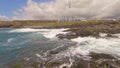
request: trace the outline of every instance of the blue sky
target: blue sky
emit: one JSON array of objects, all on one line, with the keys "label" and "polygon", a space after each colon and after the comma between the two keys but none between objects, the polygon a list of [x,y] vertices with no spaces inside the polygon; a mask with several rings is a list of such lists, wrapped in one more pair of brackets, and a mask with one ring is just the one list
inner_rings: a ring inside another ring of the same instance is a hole
[{"label": "blue sky", "polygon": [[[37,20],[44,19],[58,19],[58,17],[65,18],[65,17],[69,17],[73,16],[84,19],[97,19],[95,18],[100,19],[120,19],[120,10],[119,8],[120,4],[120,0],[92,0],[94,1],[86,0],[69,0],[69,4],[71,5],[71,8],[69,12],[68,9],[64,9],[69,6],[66,5],[68,4],[67,0],[57,0],[54,2],[48,2],[49,1],[53,1],[51,0],[34,0],[29,3],[29,5],[27,5],[27,1],[29,0],[0,0],[0,20],[10,19],[15,20],[34,20],[39,19]],[[41,3],[43,2],[47,2],[48,3]],[[20,9],[23,10],[25,11],[20,11]],[[24,7],[24,8],[21,7],[25,6]],[[76,9],[71,9],[74,8]]]},{"label": "blue sky", "polygon": [[[27,4],[27,0],[0,0],[0,15],[4,15],[10,18],[13,17],[14,13],[14,11],[15,11],[21,8],[21,7],[26,5]],[[50,0],[35,0],[33,1],[40,2],[46,2]]]}]

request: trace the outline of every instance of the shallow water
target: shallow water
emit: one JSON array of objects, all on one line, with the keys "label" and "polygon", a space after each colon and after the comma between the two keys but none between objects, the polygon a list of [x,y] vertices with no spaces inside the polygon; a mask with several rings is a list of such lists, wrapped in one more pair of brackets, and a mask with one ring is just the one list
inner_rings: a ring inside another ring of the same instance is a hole
[{"label": "shallow water", "polygon": [[96,68],[97,65],[98,67],[99,68],[111,68],[109,67],[116,68],[120,68],[120,38],[112,38],[106,39],[100,38],[102,39],[97,39],[92,37],[88,37],[82,38],[80,37],[75,39],[69,40],[60,40],[55,37],[55,35],[61,33],[66,33],[61,31],[66,30],[64,29],[32,29],[28,28],[26,29],[22,28],[24,29],[0,29],[0,68]]}]

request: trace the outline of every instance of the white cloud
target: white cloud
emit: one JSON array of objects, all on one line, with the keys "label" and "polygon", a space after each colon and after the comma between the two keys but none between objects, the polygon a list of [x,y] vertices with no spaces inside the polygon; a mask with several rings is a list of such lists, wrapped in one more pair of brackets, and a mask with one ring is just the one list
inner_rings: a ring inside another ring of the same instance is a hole
[{"label": "white cloud", "polygon": [[0,15],[0,21],[9,21],[10,19],[8,17]]},{"label": "white cloud", "polygon": [[[119,18],[120,16],[120,10],[119,8],[120,4],[120,0],[69,0],[69,2],[68,4],[68,0],[55,0],[50,2],[38,3],[31,0],[28,0],[28,4],[26,6],[22,7],[21,11],[17,12],[16,11],[17,15],[15,15],[13,19],[32,20],[47,19],[55,19],[62,18],[60,19],[65,18],[85,18],[89,19],[100,18]],[[70,3],[70,7],[69,5]]]}]

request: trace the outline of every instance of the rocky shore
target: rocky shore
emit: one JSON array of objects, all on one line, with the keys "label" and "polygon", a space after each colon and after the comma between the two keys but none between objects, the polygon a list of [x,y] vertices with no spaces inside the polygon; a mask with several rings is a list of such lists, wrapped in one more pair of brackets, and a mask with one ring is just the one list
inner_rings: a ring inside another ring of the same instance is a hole
[{"label": "rocky shore", "polygon": [[113,34],[117,34],[120,33],[120,20],[96,20],[80,21],[75,21],[67,22],[63,21],[65,22],[60,21],[62,22],[53,21],[49,21],[43,20],[45,21],[41,21],[37,20],[39,21],[14,21],[4,22],[0,22],[0,28],[27,28],[42,29],[56,29],[67,28],[69,29],[64,31],[68,33],[66,34],[60,34],[56,35],[58,38],[63,39],[65,38],[68,39],[76,38],[80,36],[81,37],[86,37],[90,36],[98,38],[101,37],[100,34],[101,33],[105,33],[107,34],[106,37],[112,37],[116,38],[118,36],[113,36]]},{"label": "rocky shore", "polygon": [[[117,38],[119,37],[114,34],[119,34],[120,32],[120,21],[118,20],[119,21],[107,20],[92,20],[88,21],[84,21],[70,22],[62,22],[58,23],[54,22],[52,23],[50,22],[46,23],[48,22],[38,23],[31,22],[26,23],[25,21],[25,23],[19,22],[21,23],[16,22],[9,24],[11,23],[7,24],[0,24],[0,28],[27,28],[44,29],[56,29],[67,28],[67,30],[63,31],[68,33],[64,34],[59,34],[55,36],[59,38],[60,39],[71,39],[79,37],[88,37],[90,36],[98,38]],[[113,56],[108,54],[104,54],[90,53],[90,55],[88,55],[92,58],[89,60],[84,60],[80,58],[75,57],[75,61],[71,67],[72,68],[119,68],[120,66],[120,60],[119,60]],[[12,64],[11,63],[10,68],[38,68],[42,67],[40,63],[35,61],[31,61],[26,63],[27,62],[23,60],[23,61],[18,62],[14,64]],[[57,61],[56,62],[52,62],[44,64],[45,67],[46,65],[46,68],[54,68],[56,65],[56,67],[62,64],[60,63],[62,62]],[[58,53],[59,52],[52,52],[52,55],[54,55]],[[69,68],[66,66],[62,66],[64,67],[60,67],[63,68]],[[104,35],[103,37],[101,34],[102,32]],[[69,59],[68,57],[67,61]],[[69,65],[69,62],[68,63]]]},{"label": "rocky shore", "polygon": [[101,38],[101,33],[105,33],[106,35],[102,38],[106,38],[110,37],[114,38],[118,38],[118,36],[113,35],[115,34],[119,34],[120,32],[120,23],[118,22],[111,22],[107,23],[109,22],[103,23],[99,22],[101,23],[95,23],[85,24],[74,26],[72,26],[67,30],[64,31],[68,33],[66,34],[59,34],[55,36],[61,39],[66,39],[64,38],[69,39],[80,37],[86,37],[90,36],[98,38]]},{"label": "rocky shore", "polygon": [[[86,60],[81,58],[77,58],[77,57],[73,60],[76,61],[72,63],[72,64],[71,66],[70,63],[68,60],[70,58],[67,58],[63,60],[63,59],[60,61],[57,60],[52,62],[49,62],[50,60],[47,62],[46,60],[46,64],[45,62],[43,66],[43,64],[36,61],[30,60],[31,61],[26,61],[24,60],[16,62],[12,64],[10,64],[10,68],[44,68],[42,67],[51,68],[60,68],[58,67],[64,68],[68,68],[69,66],[70,65],[70,67],[71,68],[119,68],[120,66],[120,60],[116,59],[115,57],[110,55],[104,54],[100,53],[102,54],[92,53],[89,55],[91,58],[90,60]],[[67,65],[60,66],[63,64],[63,63],[66,62],[69,64]]]}]

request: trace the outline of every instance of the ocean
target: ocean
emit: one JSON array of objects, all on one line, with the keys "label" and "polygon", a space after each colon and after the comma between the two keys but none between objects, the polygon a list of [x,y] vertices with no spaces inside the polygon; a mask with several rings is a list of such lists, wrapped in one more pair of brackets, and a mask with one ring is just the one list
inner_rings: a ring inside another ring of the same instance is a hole
[{"label": "ocean", "polygon": [[[18,29],[8,28],[0,28],[0,68],[120,68],[120,38],[103,38],[85,37],[79,37],[74,39],[68,40],[66,39],[62,40],[57,38],[56,35],[60,33],[63,34],[67,33],[62,31],[67,30],[65,29],[40,29],[22,28]],[[120,37],[120,34],[114,34],[116,35]]]}]

